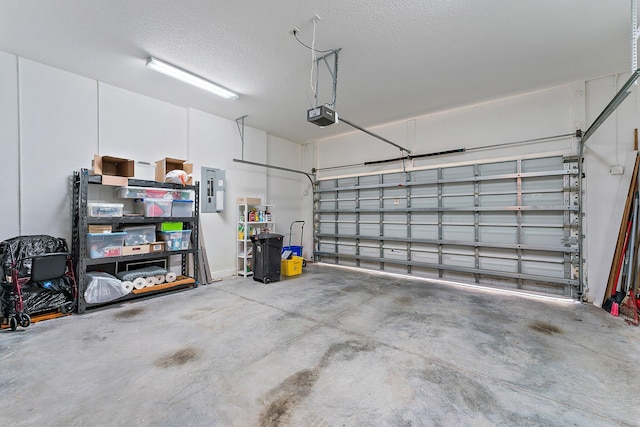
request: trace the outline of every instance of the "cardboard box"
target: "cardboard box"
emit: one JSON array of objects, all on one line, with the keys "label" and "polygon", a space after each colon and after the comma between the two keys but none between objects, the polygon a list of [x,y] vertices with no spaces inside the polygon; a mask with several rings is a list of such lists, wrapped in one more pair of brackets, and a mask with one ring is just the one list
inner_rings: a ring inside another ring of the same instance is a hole
[{"label": "cardboard box", "polygon": [[[185,160],[170,158],[165,158],[156,162],[155,175],[155,180],[159,182],[165,182],[165,177],[167,173],[173,170],[182,170],[189,174],[193,174],[193,164],[189,163],[185,163]],[[186,184],[188,185],[192,185],[192,178],[191,176]]]},{"label": "cardboard box", "polygon": [[242,198],[237,198],[237,204],[260,205],[262,204],[261,198],[241,197]]},{"label": "cardboard box", "polygon": [[134,176],[135,164],[133,160],[108,156],[104,156],[94,155],[94,158],[92,162],[92,169],[91,173],[94,175],[102,175],[102,185],[124,186],[128,186],[128,178]]},{"label": "cardboard box", "polygon": [[89,225],[88,228],[88,232],[91,233],[110,233],[114,230],[113,229],[112,225]]},{"label": "cardboard box", "polygon": [[122,249],[122,254],[123,256],[130,255],[134,255],[145,254],[150,252],[150,245],[148,244],[144,244],[142,245],[123,246]]},{"label": "cardboard box", "polygon": [[165,242],[154,242],[148,245],[151,253],[162,252],[166,251],[165,250]]}]

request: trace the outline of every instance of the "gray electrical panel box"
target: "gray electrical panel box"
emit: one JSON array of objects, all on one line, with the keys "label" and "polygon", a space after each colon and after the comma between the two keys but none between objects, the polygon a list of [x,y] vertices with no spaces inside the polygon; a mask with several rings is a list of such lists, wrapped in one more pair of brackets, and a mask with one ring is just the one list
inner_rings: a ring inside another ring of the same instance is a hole
[{"label": "gray electrical panel box", "polygon": [[200,209],[202,213],[220,212],[224,210],[225,188],[225,171],[218,169],[206,167],[201,167],[201,186]]}]

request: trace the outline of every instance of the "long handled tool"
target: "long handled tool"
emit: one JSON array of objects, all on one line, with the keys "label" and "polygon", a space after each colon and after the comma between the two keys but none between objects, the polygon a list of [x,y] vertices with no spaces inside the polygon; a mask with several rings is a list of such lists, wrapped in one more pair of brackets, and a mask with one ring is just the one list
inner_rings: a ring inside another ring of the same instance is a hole
[{"label": "long handled tool", "polygon": [[615,315],[618,308],[618,304],[616,300],[617,286],[620,276],[629,241],[629,237],[633,223],[631,219],[628,223],[622,248],[621,256],[620,256],[616,271],[615,280],[614,278],[613,286],[610,297],[605,302],[602,307],[609,312]]}]

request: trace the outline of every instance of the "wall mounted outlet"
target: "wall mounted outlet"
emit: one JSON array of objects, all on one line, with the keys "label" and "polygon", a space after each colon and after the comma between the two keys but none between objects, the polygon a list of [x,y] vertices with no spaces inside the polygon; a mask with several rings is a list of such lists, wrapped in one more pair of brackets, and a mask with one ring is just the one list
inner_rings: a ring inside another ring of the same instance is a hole
[{"label": "wall mounted outlet", "polygon": [[615,166],[611,166],[610,169],[609,173],[612,175],[622,175],[624,171],[624,170],[623,166],[619,165],[613,165]]}]

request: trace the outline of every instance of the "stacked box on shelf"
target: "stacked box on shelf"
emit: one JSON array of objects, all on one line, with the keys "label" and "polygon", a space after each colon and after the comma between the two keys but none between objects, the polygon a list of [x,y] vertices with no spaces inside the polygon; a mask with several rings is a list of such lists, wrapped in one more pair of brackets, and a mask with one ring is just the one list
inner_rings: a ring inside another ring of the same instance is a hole
[{"label": "stacked box on shelf", "polygon": [[162,188],[140,187],[126,186],[128,187],[118,187],[115,192],[117,198],[130,199],[160,198],[172,200],[191,200],[193,195],[191,190],[174,189]]},{"label": "stacked box on shelf", "polygon": [[173,200],[172,205],[172,217],[191,217],[193,214],[193,200]]},{"label": "stacked box on shelf", "polygon": [[183,230],[183,222],[162,222],[162,223],[158,225],[159,231],[179,231]]},{"label": "stacked box on shelf", "polygon": [[158,232],[159,239],[165,242],[165,251],[174,251],[185,250],[189,249],[190,241],[191,230],[183,230],[179,231]]},{"label": "stacked box on shelf", "polygon": [[122,228],[122,231],[126,232],[126,235],[124,243],[125,246],[142,245],[151,243],[156,240],[155,231],[155,225],[151,224],[151,225],[138,226],[126,227]]},{"label": "stacked box on shelf", "polygon": [[134,200],[134,204],[136,208],[136,213],[142,214],[146,217],[171,217],[172,200],[170,199],[146,198],[148,199],[138,199]]},{"label": "stacked box on shelf", "polygon": [[90,217],[98,217],[102,218],[111,217],[123,217],[123,212],[124,204],[116,203],[89,202],[88,202],[87,203],[87,215]]},{"label": "stacked box on shelf", "polygon": [[87,248],[89,253],[89,257],[93,259],[97,258],[116,257],[122,255],[122,250],[126,233],[124,232],[116,232],[112,233],[87,233]]}]

